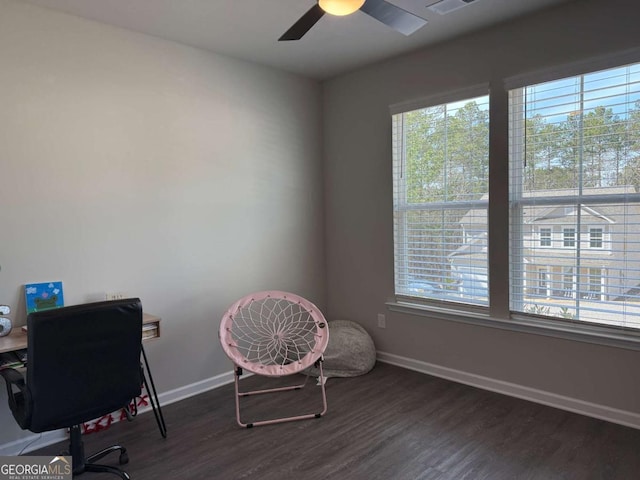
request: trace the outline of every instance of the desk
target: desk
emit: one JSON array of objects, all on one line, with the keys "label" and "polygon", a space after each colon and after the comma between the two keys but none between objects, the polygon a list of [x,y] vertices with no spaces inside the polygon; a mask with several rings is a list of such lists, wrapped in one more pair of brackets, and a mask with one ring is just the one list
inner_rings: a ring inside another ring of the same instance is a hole
[{"label": "desk", "polygon": [[[141,351],[144,362],[144,368],[142,371],[143,383],[149,395],[149,400],[161,434],[166,439],[166,425],[163,417],[158,398],[156,389],[153,380],[144,348],[142,346]],[[0,353],[10,352],[28,348],[28,344],[27,340],[28,336],[27,332],[23,331],[21,327],[15,327],[8,336],[0,337]],[[160,317],[151,314],[143,313],[142,328],[142,340],[143,342],[160,336]],[[149,383],[147,380],[147,373],[149,378]]]},{"label": "desk", "polygon": [[[27,333],[23,331],[21,327],[14,327],[9,335],[0,338],[0,353],[15,351],[27,348]],[[160,337],[160,317],[151,314],[143,313],[143,341],[150,339]]]}]

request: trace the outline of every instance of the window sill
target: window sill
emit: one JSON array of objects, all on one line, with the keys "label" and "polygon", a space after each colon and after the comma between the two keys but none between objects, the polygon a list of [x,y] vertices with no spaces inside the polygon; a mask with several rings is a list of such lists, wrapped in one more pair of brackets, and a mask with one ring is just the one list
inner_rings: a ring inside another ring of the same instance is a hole
[{"label": "window sill", "polygon": [[633,331],[625,331],[610,327],[588,324],[580,324],[523,315],[513,315],[510,320],[491,317],[488,313],[473,312],[458,309],[399,301],[390,301],[385,303],[390,311],[411,315],[427,317],[485,327],[496,328],[523,333],[539,335],[631,350],[640,351],[640,333]]}]

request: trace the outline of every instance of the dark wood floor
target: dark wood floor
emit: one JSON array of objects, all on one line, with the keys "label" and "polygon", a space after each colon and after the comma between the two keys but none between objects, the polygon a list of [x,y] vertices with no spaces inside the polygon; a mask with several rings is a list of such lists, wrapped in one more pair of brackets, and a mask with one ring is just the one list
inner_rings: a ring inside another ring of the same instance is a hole
[{"label": "dark wood floor", "polygon": [[[152,414],[141,415],[132,422],[116,424],[106,431],[84,436],[87,453],[119,441],[129,449],[130,462],[125,468],[133,480],[196,479],[325,480],[419,480],[610,479],[633,480],[640,478],[640,431],[458,384],[385,364],[378,364],[372,372],[362,377],[346,379],[330,378],[327,385],[329,411],[324,418],[246,429],[237,427],[234,415],[233,386],[229,385],[165,407],[163,411],[168,427],[168,439],[161,439]],[[305,401],[311,401],[313,412],[319,408],[319,388],[310,383],[305,390],[246,398],[247,419],[255,420],[261,415],[272,415],[285,408],[301,410]],[[54,454],[66,449],[64,444],[58,444],[30,454]],[[254,386],[275,380],[253,376],[242,383]],[[86,472],[81,478],[98,480],[117,477]],[[118,463],[116,454],[109,462]]]}]

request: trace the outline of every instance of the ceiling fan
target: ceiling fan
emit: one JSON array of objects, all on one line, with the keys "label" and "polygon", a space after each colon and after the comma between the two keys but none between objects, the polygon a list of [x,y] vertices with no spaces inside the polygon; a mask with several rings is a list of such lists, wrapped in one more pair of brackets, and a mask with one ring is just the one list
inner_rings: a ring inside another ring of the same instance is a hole
[{"label": "ceiling fan", "polygon": [[405,35],[410,35],[426,24],[427,20],[408,12],[384,0],[317,0],[316,4],[309,10],[288,30],[280,37],[279,41],[299,40],[322,18],[325,13],[340,16],[348,15],[359,10]]}]

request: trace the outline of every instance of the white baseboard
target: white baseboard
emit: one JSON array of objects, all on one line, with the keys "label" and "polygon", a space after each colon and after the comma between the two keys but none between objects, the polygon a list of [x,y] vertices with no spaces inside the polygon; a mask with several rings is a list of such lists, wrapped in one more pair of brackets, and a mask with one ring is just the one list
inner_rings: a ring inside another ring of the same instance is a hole
[{"label": "white baseboard", "polygon": [[512,383],[498,380],[417,360],[412,359],[384,352],[378,351],[376,356],[379,361],[460,383],[549,406],[638,429],[640,429],[640,414],[633,412],[621,410],[569,397]]},{"label": "white baseboard", "polygon": [[[166,405],[194,396],[230,383],[234,382],[234,371],[229,371],[224,373],[187,385],[165,392],[159,394],[159,400],[161,405]],[[141,410],[141,412],[151,411],[151,407],[147,407]],[[245,373],[241,378],[247,378],[253,374]]]},{"label": "white baseboard", "polygon": [[[0,456],[13,456],[23,453],[27,453],[61,441],[65,441],[68,437],[65,429],[61,429],[40,434],[33,434],[17,440],[0,445]],[[232,382],[234,381],[234,372],[230,371],[219,375],[162,393],[158,395],[160,404],[163,406],[188,398]],[[141,414],[151,411],[151,407],[149,406],[139,409],[138,413]],[[250,376],[249,373],[242,378]]]},{"label": "white baseboard", "polygon": [[26,437],[0,445],[0,456],[14,456],[32,451],[67,439],[68,437],[64,429],[57,430],[48,432],[44,432],[40,434],[32,434]]}]

